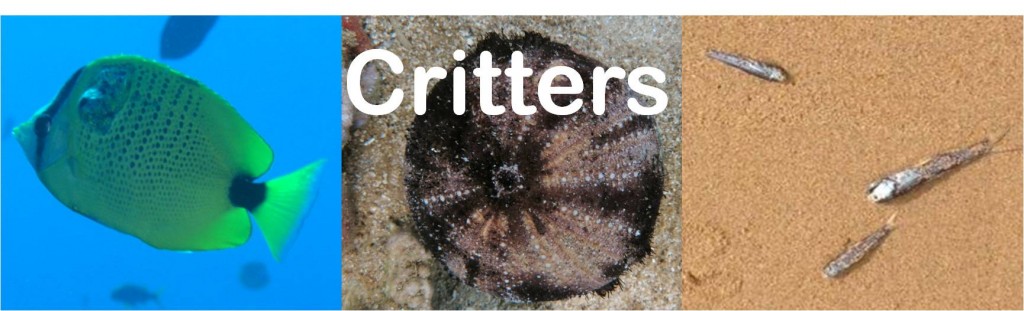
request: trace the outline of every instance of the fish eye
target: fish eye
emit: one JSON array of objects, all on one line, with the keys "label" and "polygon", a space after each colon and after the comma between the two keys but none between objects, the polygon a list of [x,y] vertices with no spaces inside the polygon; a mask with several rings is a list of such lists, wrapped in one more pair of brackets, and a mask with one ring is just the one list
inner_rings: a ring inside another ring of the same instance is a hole
[{"label": "fish eye", "polygon": [[34,130],[37,137],[42,137],[49,133],[50,129],[51,122],[51,118],[48,114],[43,114],[36,119],[34,126]]}]

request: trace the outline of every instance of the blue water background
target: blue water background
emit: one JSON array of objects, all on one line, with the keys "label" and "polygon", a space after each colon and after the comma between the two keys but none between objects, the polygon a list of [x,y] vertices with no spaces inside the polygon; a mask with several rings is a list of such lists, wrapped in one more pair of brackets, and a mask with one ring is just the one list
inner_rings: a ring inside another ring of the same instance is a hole
[{"label": "blue water background", "polygon": [[[276,263],[256,226],[249,241],[241,247],[226,250],[186,253],[154,249],[137,239],[104,226],[71,211],[56,200],[37,178],[16,139],[3,132],[0,188],[0,307],[7,309],[121,309],[125,306],[110,299],[111,290],[129,282],[160,292],[163,308],[242,309],[281,308],[292,309],[339,309],[341,302],[340,203],[340,53],[341,23],[339,17],[220,17],[201,47],[185,59],[163,62],[207,85],[231,103],[272,147],[275,157],[271,170],[260,180],[281,176],[316,160],[327,159],[319,184],[319,195],[284,261]],[[167,17],[7,17],[0,18],[0,80],[0,116],[5,130],[28,119],[35,111],[47,104],[76,69],[99,57],[123,53],[158,59],[161,29]],[[269,286],[257,291],[246,289],[239,281],[240,268],[249,261],[263,261],[268,267],[271,279]],[[141,308],[159,308],[152,303]]]}]

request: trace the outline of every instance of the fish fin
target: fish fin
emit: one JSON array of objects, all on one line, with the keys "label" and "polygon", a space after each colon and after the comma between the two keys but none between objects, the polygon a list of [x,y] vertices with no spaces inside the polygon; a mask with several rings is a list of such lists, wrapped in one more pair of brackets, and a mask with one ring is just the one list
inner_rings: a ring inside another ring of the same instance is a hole
[{"label": "fish fin", "polygon": [[319,160],[287,175],[268,181],[266,198],[263,203],[253,209],[253,215],[274,257],[277,261],[281,260],[291,239],[301,227],[307,211],[316,195],[316,189],[315,184],[320,170],[324,164],[324,160]]},{"label": "fish fin", "polygon": [[1009,126],[997,134],[992,134],[985,138],[989,147],[988,153],[991,154],[997,153],[1008,152],[1020,151],[1022,150],[1020,146],[1009,148],[995,148],[996,145],[1003,140],[1006,136],[1014,127]]},{"label": "fish fin", "polygon": [[1012,128],[1013,127],[1008,127],[999,133],[991,136],[986,139],[990,141],[990,146],[993,146],[999,143],[1006,135]]}]

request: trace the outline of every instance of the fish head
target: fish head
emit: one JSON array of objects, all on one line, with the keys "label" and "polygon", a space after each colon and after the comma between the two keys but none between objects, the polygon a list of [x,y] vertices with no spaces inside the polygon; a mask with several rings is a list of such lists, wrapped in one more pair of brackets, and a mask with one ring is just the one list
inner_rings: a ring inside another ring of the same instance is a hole
[{"label": "fish head", "polygon": [[897,185],[896,181],[888,178],[884,178],[870,184],[867,189],[868,199],[874,202],[882,202],[891,199],[896,195]]},{"label": "fish head", "polygon": [[771,68],[767,71],[768,79],[770,80],[778,82],[783,82],[787,80],[787,76],[785,72],[782,70],[778,68]]},{"label": "fish head", "polygon": [[836,278],[842,274],[843,270],[842,268],[837,265],[833,264],[828,264],[822,271],[824,277],[827,278]]},{"label": "fish head", "polygon": [[58,161],[66,156],[68,148],[68,136],[70,129],[69,119],[67,115],[66,103],[70,101],[69,98],[82,71],[80,68],[69,78],[55,98],[49,103],[40,109],[27,121],[13,128],[13,134],[25,153],[30,163],[37,173],[41,172],[55,165]]},{"label": "fish head", "polygon": [[889,200],[908,191],[925,180],[924,176],[919,172],[917,168],[909,168],[883,178],[869,185],[867,192],[868,198],[876,203]]},{"label": "fish head", "polygon": [[127,64],[108,59],[100,59],[75,71],[62,87],[54,99],[35,113],[29,120],[14,128],[13,133],[43,184],[61,201],[70,207],[74,205],[74,193],[77,188],[78,173],[81,168],[76,160],[76,156],[86,148],[91,148],[88,141],[95,141],[109,130],[119,111],[126,101],[131,88],[128,82],[132,68]]}]

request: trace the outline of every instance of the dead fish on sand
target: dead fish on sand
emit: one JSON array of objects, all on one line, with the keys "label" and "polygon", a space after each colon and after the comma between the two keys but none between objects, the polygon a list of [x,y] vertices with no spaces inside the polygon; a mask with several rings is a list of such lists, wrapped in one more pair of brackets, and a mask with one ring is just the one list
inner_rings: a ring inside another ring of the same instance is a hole
[{"label": "dead fish on sand", "polygon": [[730,66],[741,70],[747,73],[763,79],[774,82],[785,82],[787,78],[785,71],[781,68],[777,66],[748,58],[737,55],[714,50],[709,50],[707,57],[717,60]]},{"label": "dead fish on sand", "polygon": [[894,220],[896,213],[894,213],[883,226],[849,248],[824,267],[823,274],[829,278],[836,278],[844,274],[848,269],[861,260],[868,254],[878,247],[882,242],[895,227]]},{"label": "dead fish on sand", "polygon": [[911,190],[925,181],[936,178],[953,168],[969,163],[991,152],[994,145],[1000,141],[1008,130],[995,137],[989,137],[976,143],[966,147],[941,153],[931,157],[914,166],[905,169],[882,178],[868,185],[867,195],[870,200],[877,203],[892,199]]}]

